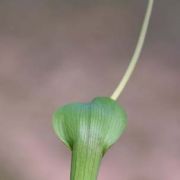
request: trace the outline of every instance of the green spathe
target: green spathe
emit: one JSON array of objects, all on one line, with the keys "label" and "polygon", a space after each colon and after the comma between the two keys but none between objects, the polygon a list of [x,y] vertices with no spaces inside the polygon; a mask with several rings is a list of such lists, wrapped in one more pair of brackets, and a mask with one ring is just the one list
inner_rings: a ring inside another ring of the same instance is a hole
[{"label": "green spathe", "polygon": [[122,133],[126,125],[127,121],[126,113],[121,106],[119,106],[117,102],[107,97],[98,97],[93,100],[89,103],[77,103],[66,105],[59,109],[54,113],[53,120],[53,126],[55,131],[58,136],[72,151],[71,179],[72,180],[95,180],[97,176],[100,162],[103,156],[106,151],[112,144],[116,142]]}]

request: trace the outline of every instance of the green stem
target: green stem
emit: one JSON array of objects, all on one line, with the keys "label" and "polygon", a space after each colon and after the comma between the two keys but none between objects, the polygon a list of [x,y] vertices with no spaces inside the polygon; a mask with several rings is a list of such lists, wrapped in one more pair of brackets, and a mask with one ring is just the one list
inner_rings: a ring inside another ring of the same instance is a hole
[{"label": "green stem", "polygon": [[152,9],[154,1],[155,0],[149,0],[145,16],[141,30],[137,44],[133,55],[130,61],[130,63],[122,79],[117,87],[111,97],[111,99],[116,100],[118,98],[125,87],[134,70],[138,60],[141,52],[147,32],[148,27],[150,18],[151,17]]},{"label": "green stem", "polygon": [[102,152],[98,147],[97,149],[98,145],[96,148],[93,148],[89,145],[84,144],[86,143],[80,143],[76,145],[75,145],[72,152],[71,172],[71,180],[96,180],[97,178],[99,168],[102,157]]}]

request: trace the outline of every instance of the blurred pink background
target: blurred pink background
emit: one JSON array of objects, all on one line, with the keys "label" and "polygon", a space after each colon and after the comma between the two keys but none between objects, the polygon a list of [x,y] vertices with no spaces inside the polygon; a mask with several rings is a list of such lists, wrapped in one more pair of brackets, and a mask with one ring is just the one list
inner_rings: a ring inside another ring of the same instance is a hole
[{"label": "blurred pink background", "polygon": [[[110,96],[126,69],[135,46],[145,11],[147,1],[143,0],[136,1],[124,0],[101,0],[97,1],[69,0],[16,0],[10,1],[0,0],[0,7],[0,140],[0,180],[69,180],[70,160],[71,155],[67,148],[56,137],[52,128],[52,114],[58,107],[71,102],[86,102],[97,96]],[[127,87],[118,101],[128,111],[128,128],[118,142],[108,152],[103,159],[98,180],[180,180],[180,84],[179,80],[180,74],[180,34],[180,10],[180,0],[157,0],[155,4],[146,42],[137,68]]]}]

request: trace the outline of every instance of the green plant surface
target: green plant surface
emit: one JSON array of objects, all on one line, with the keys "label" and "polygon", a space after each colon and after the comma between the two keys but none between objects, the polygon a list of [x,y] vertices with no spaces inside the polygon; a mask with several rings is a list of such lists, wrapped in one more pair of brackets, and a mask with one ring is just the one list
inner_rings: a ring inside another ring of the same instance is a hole
[{"label": "green plant surface", "polygon": [[104,154],[107,150],[113,144],[117,141],[124,130],[126,126],[127,121],[127,117],[125,112],[121,106],[119,106],[117,102],[107,97],[98,97],[93,100],[89,103],[77,103],[66,105],[55,112],[53,118],[53,124],[55,131],[57,135],[67,146],[72,152],[72,161],[71,176],[71,180],[95,180],[97,176],[98,171],[100,162]]},{"label": "green plant surface", "polygon": [[143,23],[138,41],[134,53],[127,69],[122,79],[117,87],[113,93],[111,97],[98,97],[94,99],[89,103],[77,103],[66,105],[60,108],[54,113],[53,118],[53,127],[57,135],[72,152],[71,171],[71,180],[96,180],[101,160],[106,151],[117,141],[123,132],[126,126],[127,122],[127,116],[124,110],[116,101],[125,87],[134,70],[139,58],[144,42],[148,27],[153,5],[154,0],[149,0],[145,16]]}]

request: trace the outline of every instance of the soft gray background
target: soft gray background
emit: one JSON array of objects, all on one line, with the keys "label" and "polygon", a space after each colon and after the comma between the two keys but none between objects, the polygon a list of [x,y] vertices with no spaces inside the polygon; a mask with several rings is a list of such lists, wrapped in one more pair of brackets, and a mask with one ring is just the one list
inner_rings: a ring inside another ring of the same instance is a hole
[{"label": "soft gray background", "polygon": [[[79,0],[0,0],[0,180],[68,180],[70,167],[70,153],[64,145],[55,136],[51,126],[52,113],[57,107],[70,102],[86,102],[97,96],[109,96],[120,80],[128,64],[136,43],[146,6],[147,0],[132,1],[128,0],[93,0],[89,1]],[[136,70],[127,87],[118,101],[125,107],[129,117],[127,129],[117,144],[112,147],[103,159],[98,180],[180,180],[180,84],[179,80],[180,74],[180,20],[180,0],[156,0],[148,34],[142,55]]]}]

